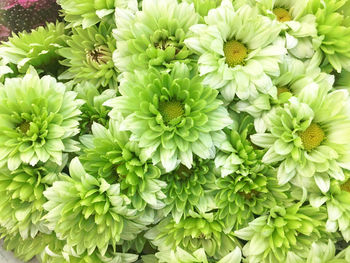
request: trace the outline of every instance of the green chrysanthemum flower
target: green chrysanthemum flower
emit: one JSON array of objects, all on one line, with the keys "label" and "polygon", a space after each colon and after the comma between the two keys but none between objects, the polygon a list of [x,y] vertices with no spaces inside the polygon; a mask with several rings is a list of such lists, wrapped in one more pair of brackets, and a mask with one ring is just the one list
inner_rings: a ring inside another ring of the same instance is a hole
[{"label": "green chrysanthemum flower", "polygon": [[29,33],[25,32],[11,35],[7,42],[3,42],[0,48],[0,57],[8,61],[17,65],[18,69],[21,73],[25,73],[30,65],[31,65],[47,73],[50,73],[55,75],[59,72],[58,64],[59,56],[56,51],[60,48],[65,46],[65,41],[67,37],[65,34],[64,23],[57,23],[55,24],[51,23],[43,27],[41,26]]},{"label": "green chrysanthemum flower", "polygon": [[323,220],[327,217],[325,213],[308,205],[301,207],[299,203],[288,207],[277,206],[272,208],[268,215],[261,216],[249,223],[249,226],[235,232],[235,235],[249,242],[243,247],[243,252],[248,262],[257,262],[266,263],[285,262],[287,254],[290,251],[303,253],[306,248],[311,246],[312,242],[319,241],[326,236],[324,229],[324,224]]},{"label": "green chrysanthemum flower", "polygon": [[131,131],[132,140],[137,141],[141,150],[140,159],[145,160],[152,158],[154,163],[161,162],[167,172],[174,170],[179,162],[191,169],[193,154],[205,160],[214,156],[216,139],[222,134],[222,129],[232,123],[227,111],[222,105],[223,102],[217,99],[217,91],[201,84],[201,78],[197,76],[191,77],[188,67],[184,64],[176,63],[170,73],[160,72],[152,68],[147,72],[125,73],[119,91],[123,95],[107,102],[106,105],[113,107],[110,114],[112,118],[121,112],[126,118],[121,124],[121,129]]},{"label": "green chrysanthemum flower", "polygon": [[47,201],[43,194],[44,190],[56,180],[58,179],[58,174],[63,167],[60,167],[53,163],[48,162],[44,166],[32,167],[24,164],[14,171],[10,171],[5,168],[0,170],[0,194],[2,197],[0,200],[0,225],[7,229],[7,234],[12,235],[20,234],[23,239],[27,239],[29,236],[34,237],[39,231],[49,233],[49,231],[42,218],[46,213],[42,206]]},{"label": "green chrysanthemum flower", "polygon": [[310,0],[308,4],[309,12],[315,14],[318,34],[320,38],[320,48],[328,61],[339,74],[343,67],[350,72],[350,47],[348,44],[350,41],[350,18],[345,16],[339,9],[349,0],[340,0],[342,1],[334,0]]},{"label": "green chrysanthemum flower", "polygon": [[350,247],[346,248],[336,255],[335,256],[336,250],[334,243],[331,239],[326,243],[314,242],[311,247],[306,257],[296,255],[294,252],[289,252],[287,258],[286,263],[312,263],[316,262],[321,263],[345,263],[350,262]]},{"label": "green chrysanthemum flower", "polygon": [[264,119],[266,114],[270,112],[272,108],[282,105],[287,102],[290,97],[292,97],[292,93],[291,87],[292,83],[299,79],[303,77],[306,71],[304,63],[301,61],[293,58],[289,56],[285,56],[282,62],[279,66],[280,68],[280,75],[273,79],[273,83],[277,88],[277,99],[272,97],[267,94],[258,94],[257,96],[251,97],[247,100],[243,100],[233,101],[230,105],[231,109],[237,112],[247,112],[255,118],[254,123],[255,129],[259,132],[263,132],[267,129]]},{"label": "green chrysanthemum flower", "polygon": [[99,90],[96,86],[89,82],[85,82],[77,85],[74,90],[78,93],[77,98],[84,100],[85,103],[80,107],[81,112],[80,119],[80,134],[84,134],[91,133],[91,127],[94,122],[98,123],[104,126],[108,125],[109,118],[108,113],[110,112],[110,108],[102,105],[107,101],[112,98],[116,97],[116,91],[113,89],[108,89],[101,92]]},{"label": "green chrysanthemum flower", "polygon": [[259,1],[251,1],[255,4],[261,9],[262,13],[276,20],[284,25],[284,33],[286,42],[286,46],[293,55],[299,58],[311,58],[314,52],[313,43],[312,44],[313,39],[317,37],[316,18],[313,14],[307,14],[307,6],[309,1],[299,0],[261,0]]},{"label": "green chrysanthemum flower", "polygon": [[82,254],[86,252],[90,255],[95,251],[99,251],[103,256],[105,254],[109,245],[115,246],[120,239],[130,240],[134,238],[136,234],[143,230],[144,224],[137,222],[137,215],[135,210],[129,208],[130,200],[125,196],[120,193],[120,184],[109,184],[102,178],[97,179],[86,173],[78,158],[74,158],[71,162],[69,168],[71,176],[63,175],[61,181],[55,181],[53,185],[43,193],[48,200],[43,207],[49,212],[45,217],[48,221],[49,228],[55,231],[59,239],[66,239],[68,246],[75,248],[78,255]]},{"label": "green chrysanthemum flower", "polygon": [[238,247],[221,259],[219,261],[215,260],[215,261],[210,258],[208,259],[204,249],[200,248],[192,253],[190,253],[178,247],[174,250],[164,251],[156,253],[156,257],[159,259],[158,263],[208,263],[212,262],[219,263],[241,263],[241,252]]},{"label": "green chrysanthemum flower", "polygon": [[135,142],[130,141],[130,132],[126,131],[121,131],[119,125],[122,119],[117,120],[110,120],[108,129],[96,123],[92,124],[92,131],[93,135],[88,135],[81,138],[82,143],[87,147],[84,152],[80,157],[87,172],[100,177],[105,178],[108,183],[120,183],[121,192],[130,198],[133,207],[141,211],[148,205],[155,209],[159,209],[165,206],[162,200],[165,197],[161,189],[165,187],[165,182],[158,180],[161,174],[160,169],[149,162],[144,162],[139,159],[140,150]]},{"label": "green chrysanthemum flower", "polygon": [[[45,234],[40,232],[34,237],[30,237],[23,239],[20,234],[10,235],[6,234],[4,237],[4,242],[3,247],[7,250],[13,251],[14,255],[18,258],[26,262],[30,260],[37,255],[43,252],[46,246],[51,243],[54,238],[56,238],[54,234]],[[0,234],[4,232],[0,230]]]},{"label": "green chrysanthemum flower", "polygon": [[253,172],[253,173],[261,171],[266,167],[260,161],[264,153],[262,150],[256,149],[254,147],[249,140],[249,135],[254,134],[253,119],[250,115],[242,115],[234,117],[235,121],[232,130],[226,130],[225,133],[226,138],[223,144],[218,147],[220,151],[215,155],[215,161],[216,167],[220,168],[221,175],[224,177],[233,173],[236,173],[242,176],[246,176]]},{"label": "green chrysanthemum flower", "polygon": [[213,203],[213,196],[212,191],[216,189],[215,183],[217,176],[214,170],[214,162],[211,160],[203,160],[199,158],[196,158],[191,169],[181,164],[173,171],[162,176],[161,178],[167,185],[164,191],[166,197],[165,202],[166,206],[165,209],[166,213],[170,211],[175,222],[178,223],[182,216],[187,217],[191,210],[196,210],[193,208],[197,208],[203,211],[207,209],[207,206]]},{"label": "green chrysanthemum flower", "polygon": [[78,129],[80,112],[78,108],[81,102],[75,99],[76,95],[74,92],[66,91],[66,87],[61,83],[57,83],[55,79],[49,76],[39,77],[32,67],[23,78],[18,78],[6,79],[5,84],[0,84],[0,114],[1,118],[0,125],[0,166],[4,166],[7,163],[8,168],[13,171],[19,167],[21,163],[36,165],[39,161],[43,162],[52,161],[60,165],[62,162],[62,153],[76,151],[79,149],[72,137],[80,131]]},{"label": "green chrysanthemum flower", "polygon": [[181,219],[179,223],[176,223],[170,216],[164,219],[146,233],[145,237],[151,240],[152,244],[158,247],[158,251],[165,251],[174,250],[177,248],[181,248],[186,250],[189,252],[194,252],[202,247],[208,256],[217,260],[225,256],[236,248],[237,242],[232,233],[225,234],[223,231],[224,227],[221,221],[215,220],[213,213],[208,213],[200,215],[194,212],[191,212],[190,216],[184,219]]},{"label": "green chrysanthemum flower", "polygon": [[285,56],[282,62],[279,66],[280,68],[280,75],[273,79],[273,83],[277,88],[277,99],[273,98],[266,94],[262,94],[249,98],[248,101],[234,101],[229,107],[238,112],[246,112],[253,116],[254,118],[255,129],[259,132],[264,132],[267,128],[264,119],[273,107],[283,106],[293,95],[298,95],[303,89],[307,89],[311,86],[318,86],[330,90],[334,81],[334,77],[325,73],[320,71],[319,64],[321,58],[319,53],[316,53],[313,58],[306,63],[303,62],[290,56]]},{"label": "green chrysanthemum flower", "polygon": [[277,40],[282,27],[276,21],[272,21],[265,17],[259,15],[257,9],[251,7],[246,4],[235,11],[230,0],[224,0],[219,8],[211,10],[205,19],[206,25],[200,24],[191,27],[194,36],[185,40],[186,45],[195,51],[200,55],[199,62],[199,71],[201,75],[205,76],[204,83],[215,89],[219,89],[225,100],[230,101],[237,95],[239,99],[246,99],[259,93],[266,94],[276,97],[277,92],[269,76],[279,76],[279,70],[278,64],[281,59],[281,55],[285,54],[286,50],[283,46],[283,41]]},{"label": "green chrysanthemum flower", "polygon": [[221,151],[217,153],[215,160],[216,166],[221,169],[221,174],[223,178],[219,178],[216,183],[220,190],[217,193],[215,199],[218,209],[216,214],[216,218],[224,222],[226,227],[225,231],[228,232],[233,228],[238,229],[245,225],[254,218],[254,215],[261,215],[271,208],[277,205],[277,201],[281,201],[288,197],[283,193],[289,190],[289,185],[282,186],[278,186],[275,178],[276,173],[272,168],[265,165],[261,161],[264,151],[255,149],[253,145],[249,142],[248,137],[253,131],[253,125],[250,118],[247,116],[238,120],[240,124],[237,130],[234,129],[227,133],[228,140],[220,147]]},{"label": "green chrysanthemum flower", "polygon": [[111,22],[114,14],[115,8],[128,8],[135,11],[137,10],[137,1],[135,0],[76,0],[58,0],[58,2],[61,6],[65,15],[64,17],[67,22],[69,22],[69,27],[76,27],[81,25],[85,28],[92,26],[102,21],[106,21]]},{"label": "green chrysanthemum flower", "polygon": [[189,27],[197,23],[199,15],[195,13],[194,7],[185,2],[179,4],[173,0],[144,0],[142,4],[142,10],[134,14],[129,10],[121,9],[116,9],[116,20],[117,28],[114,32],[117,42],[117,48],[113,57],[115,64],[120,71],[132,71],[136,69],[147,69],[151,66],[157,66],[165,68],[172,67],[173,63],[177,61],[189,63],[193,60],[193,53],[188,50],[184,43],[188,33]]},{"label": "green chrysanthemum flower", "polygon": [[49,243],[38,257],[42,263],[130,263],[135,262],[138,258],[138,256],[133,254],[116,252],[114,248],[109,247],[106,252],[103,256],[97,251],[93,252],[90,256],[87,252],[79,255],[75,250],[68,246],[65,241],[56,239]]},{"label": "green chrysanthemum flower", "polygon": [[339,191],[333,194],[326,204],[328,212],[328,218],[326,226],[327,231],[332,232],[340,231],[344,239],[348,242],[350,241],[350,199],[349,185],[346,190]]},{"label": "green chrysanthemum flower", "polygon": [[280,184],[284,184],[294,178],[292,183],[305,188],[303,177],[308,178],[314,178],[321,191],[327,192],[329,188],[325,186],[324,182],[329,180],[329,176],[339,180],[344,180],[344,174],[342,168],[348,168],[350,159],[349,152],[349,147],[350,139],[348,135],[350,131],[350,122],[347,105],[348,103],[348,93],[344,90],[340,90],[329,93],[327,89],[316,87],[318,86],[309,86],[308,88],[301,91],[297,98],[293,97],[289,100],[290,104],[285,104],[283,108],[277,108],[272,111],[268,118],[268,133],[259,133],[251,136],[253,143],[259,146],[269,149],[264,156],[263,161],[267,163],[273,163],[281,161],[278,170],[278,179]]},{"label": "green chrysanthemum flower", "polygon": [[322,183],[325,188],[330,190],[327,193],[313,192],[309,195],[310,204],[315,207],[320,207],[325,203],[326,208],[327,206],[328,216],[326,227],[327,231],[332,232],[340,231],[345,241],[348,242],[350,241],[350,180],[348,180],[342,184],[339,181],[326,179]]},{"label": "green chrysanthemum flower", "polygon": [[69,68],[64,73],[59,76],[60,79],[72,79],[74,83],[79,83],[83,81],[88,81],[98,87],[100,86],[113,88],[117,87],[117,74],[112,58],[112,54],[115,49],[115,41],[111,34],[112,30],[112,26],[102,22],[99,26],[92,26],[86,29],[79,27],[72,28],[73,34],[67,41],[66,40],[68,47],[62,48],[58,51],[61,56],[65,58],[61,63],[61,64]]}]

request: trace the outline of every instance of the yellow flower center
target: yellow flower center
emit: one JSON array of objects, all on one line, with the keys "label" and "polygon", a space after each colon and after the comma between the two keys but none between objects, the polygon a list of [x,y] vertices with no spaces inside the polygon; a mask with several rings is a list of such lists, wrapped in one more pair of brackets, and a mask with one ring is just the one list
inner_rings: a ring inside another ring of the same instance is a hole
[{"label": "yellow flower center", "polygon": [[303,145],[305,150],[309,151],[319,146],[324,139],[325,137],[324,131],[322,129],[319,125],[315,123],[311,123],[311,125],[304,131],[300,133],[300,137],[302,140]]},{"label": "yellow flower center", "polygon": [[285,86],[281,86],[283,87],[278,87],[277,90],[277,95],[280,96],[280,94],[287,92],[290,92],[289,88]]},{"label": "yellow flower center", "polygon": [[223,49],[226,59],[226,63],[231,67],[241,64],[243,64],[245,58],[247,57],[248,51],[244,44],[234,40],[232,40],[225,43]]},{"label": "yellow flower center", "polygon": [[159,103],[159,110],[162,116],[163,116],[163,120],[166,122],[170,122],[170,121],[179,117],[183,115],[184,113],[184,108],[181,102],[174,100],[170,101],[164,101]]},{"label": "yellow flower center", "polygon": [[273,8],[273,13],[275,14],[278,21],[283,22],[291,21],[292,19],[291,15],[290,14],[286,9],[282,8],[275,8],[274,10]]},{"label": "yellow flower center", "polygon": [[19,126],[19,129],[25,134],[30,128],[30,123],[26,121],[22,122]]}]

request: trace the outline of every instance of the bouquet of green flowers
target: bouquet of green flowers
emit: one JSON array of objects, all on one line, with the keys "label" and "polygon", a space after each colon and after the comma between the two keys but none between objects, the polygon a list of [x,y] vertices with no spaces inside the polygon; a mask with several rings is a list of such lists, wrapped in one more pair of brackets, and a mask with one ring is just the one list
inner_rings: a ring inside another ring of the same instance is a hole
[{"label": "bouquet of green flowers", "polygon": [[4,247],[26,262],[35,256],[42,263],[289,263],[350,263],[350,63],[350,0],[56,0],[1,0],[0,11],[0,155],[0,237],[4,239]]}]

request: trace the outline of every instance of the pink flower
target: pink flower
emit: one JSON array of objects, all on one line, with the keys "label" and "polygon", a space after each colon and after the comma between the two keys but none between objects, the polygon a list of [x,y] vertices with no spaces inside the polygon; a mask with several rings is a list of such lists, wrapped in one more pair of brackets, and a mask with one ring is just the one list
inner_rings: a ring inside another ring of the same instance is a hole
[{"label": "pink flower", "polygon": [[10,36],[10,32],[11,32],[7,27],[1,24],[0,25],[0,41],[6,41],[9,36]]},{"label": "pink flower", "polygon": [[[24,8],[28,8],[34,4],[38,2],[40,2],[40,0],[4,0],[2,4],[1,2],[0,8],[3,9],[8,9],[13,7],[18,4],[22,6]],[[41,0],[44,2],[47,0]]]}]

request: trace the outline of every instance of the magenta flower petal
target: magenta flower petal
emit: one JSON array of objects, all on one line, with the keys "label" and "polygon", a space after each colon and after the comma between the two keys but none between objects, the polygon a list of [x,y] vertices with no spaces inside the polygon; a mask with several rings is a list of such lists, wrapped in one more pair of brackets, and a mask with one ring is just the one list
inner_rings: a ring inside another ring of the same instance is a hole
[{"label": "magenta flower petal", "polygon": [[[38,2],[40,2],[40,0],[2,0],[0,4],[0,9],[4,9],[6,10],[11,8],[18,4],[22,6],[24,8],[28,8],[34,4]],[[46,2],[46,0],[41,0],[44,2]]]},{"label": "magenta flower petal", "polygon": [[39,2],[39,0],[18,0],[18,5],[19,3],[22,7],[27,8],[28,8],[32,5],[37,2]]},{"label": "magenta flower petal", "polygon": [[1,24],[0,25],[0,41],[7,40],[7,39],[10,35],[10,33],[11,31],[5,26]]},{"label": "magenta flower petal", "polygon": [[17,4],[17,0],[3,0],[5,1],[0,1],[0,9],[6,9],[4,10],[11,8]]}]

